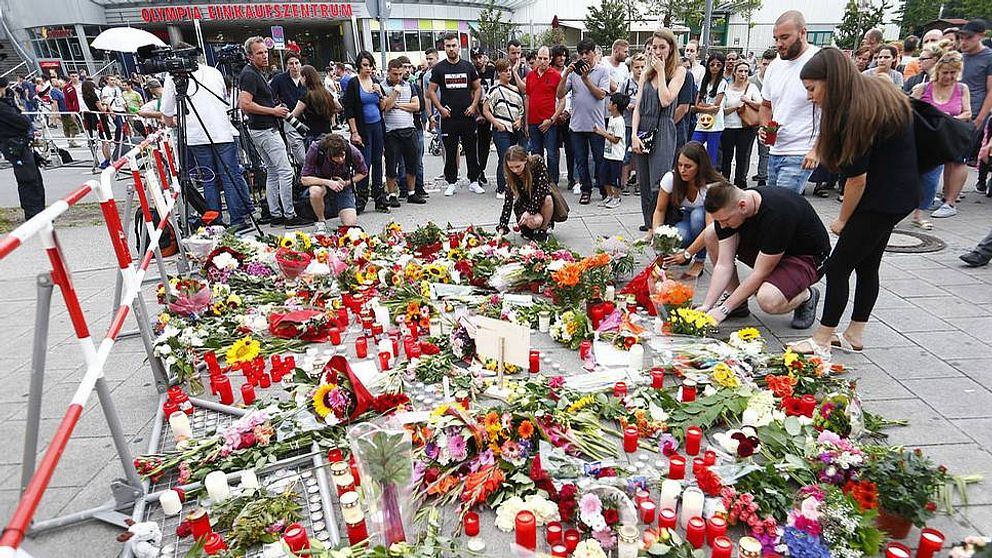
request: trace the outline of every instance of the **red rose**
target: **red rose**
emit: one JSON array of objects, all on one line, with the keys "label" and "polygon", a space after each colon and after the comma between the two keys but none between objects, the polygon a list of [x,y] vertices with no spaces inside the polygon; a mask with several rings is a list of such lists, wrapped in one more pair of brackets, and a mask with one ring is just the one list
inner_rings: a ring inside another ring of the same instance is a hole
[{"label": "red rose", "polygon": [[239,448],[245,448],[252,447],[256,442],[256,438],[252,432],[246,432],[241,434],[241,442]]},{"label": "red rose", "polygon": [[188,521],[183,521],[176,527],[176,533],[177,537],[181,539],[189,536],[193,533],[190,525]]},{"label": "red rose", "polygon": [[928,502],[925,507],[927,511],[933,512],[937,510],[937,505],[933,502]]},{"label": "red rose", "polygon": [[607,467],[602,469],[596,474],[596,478],[614,477],[618,476],[615,469]]},{"label": "red rose", "polygon": [[434,483],[438,478],[440,474],[440,469],[433,467],[429,468],[425,471],[424,478],[425,484],[429,485]]},{"label": "red rose", "polygon": [[440,353],[440,349],[432,343],[425,341],[420,342],[421,347],[421,351],[423,355],[435,355]]},{"label": "red rose", "polygon": [[560,517],[562,521],[568,523],[573,521],[575,510],[577,507],[577,503],[573,500],[562,500],[558,505]]},{"label": "red rose", "polygon": [[612,526],[616,524],[619,520],[619,515],[616,509],[605,509],[603,512],[603,516],[605,521],[607,525]]}]

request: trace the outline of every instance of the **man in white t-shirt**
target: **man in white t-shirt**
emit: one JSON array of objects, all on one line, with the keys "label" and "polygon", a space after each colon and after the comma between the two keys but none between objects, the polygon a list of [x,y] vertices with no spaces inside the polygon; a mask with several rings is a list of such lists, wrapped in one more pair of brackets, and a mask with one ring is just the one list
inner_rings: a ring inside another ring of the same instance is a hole
[{"label": "man in white t-shirt", "polygon": [[792,10],[784,13],[777,20],[773,31],[779,57],[770,63],[764,77],[762,89],[763,102],[760,113],[759,141],[765,142],[767,137],[764,127],[770,121],[776,121],[779,126],[775,143],[770,146],[768,166],[768,185],[784,187],[801,194],[818,161],[815,154],[816,124],[812,102],[808,99],[806,90],[799,76],[804,65],[820,49],[806,42],[806,25],[804,17],[800,12]]},{"label": "man in white t-shirt", "polygon": [[610,56],[604,56],[602,62],[611,72],[611,93],[616,92],[619,84],[623,83],[629,76],[630,72],[626,62],[629,51],[629,42],[623,39],[616,39],[612,46],[612,52]]},{"label": "man in white t-shirt", "polygon": [[698,86],[702,82],[706,69],[698,60],[698,54],[699,50],[698,41],[693,39],[688,42],[684,48],[684,55],[690,64],[689,72],[693,75],[695,81],[693,82]]},{"label": "man in white t-shirt", "polygon": [[[221,212],[219,185],[223,185],[224,194],[230,218],[229,222],[234,231],[243,230],[249,226],[246,220],[253,210],[246,182],[240,170],[238,146],[234,142],[234,129],[228,116],[227,92],[223,76],[217,69],[201,63],[191,75],[187,89],[189,110],[185,118],[186,140],[191,156],[190,166],[199,170],[195,173],[204,179],[204,195],[209,209]],[[160,108],[168,126],[175,126],[175,117],[177,110],[175,81],[169,75],[165,80]]]}]

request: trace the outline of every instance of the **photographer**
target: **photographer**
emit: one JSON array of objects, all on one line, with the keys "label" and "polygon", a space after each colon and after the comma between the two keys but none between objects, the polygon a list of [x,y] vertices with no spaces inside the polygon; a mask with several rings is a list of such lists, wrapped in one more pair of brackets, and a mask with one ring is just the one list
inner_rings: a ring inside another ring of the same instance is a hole
[{"label": "photographer", "polygon": [[[286,71],[275,75],[270,83],[275,103],[292,109],[306,96],[308,87],[302,72],[303,67],[300,56],[290,50],[285,56]],[[304,138],[296,128],[284,120],[282,124],[285,135],[297,164],[301,164],[305,156]]]},{"label": "photographer", "polygon": [[268,50],[262,38],[257,36],[248,39],[245,43],[245,51],[249,58],[249,64],[245,66],[240,75],[239,108],[249,116],[249,134],[266,168],[266,196],[273,226],[284,225],[288,228],[298,228],[308,224],[308,220],[296,215],[293,203],[293,185],[294,173],[279,127],[289,111],[285,106],[275,107],[273,93],[262,73],[268,66]]},{"label": "photographer", "polygon": [[9,82],[6,77],[0,77],[0,151],[12,165],[17,184],[20,203],[27,220],[39,213],[45,208],[45,196],[43,180],[30,145],[31,122],[29,118],[21,114],[18,108],[9,102],[6,95]]},{"label": "photographer", "polygon": [[332,133],[324,136],[321,140],[311,145],[306,155],[302,175],[302,183],[309,188],[310,201],[317,219],[315,233],[326,233],[325,206],[337,213],[343,226],[353,226],[357,224],[356,200],[354,188],[355,181],[360,182],[368,175],[368,169],[359,149],[340,136]]},{"label": "photographer", "polygon": [[[246,182],[240,172],[238,145],[234,142],[233,128],[227,114],[229,107],[224,100],[226,91],[223,77],[217,69],[201,63],[196,70],[190,74],[187,93],[189,110],[185,117],[186,143],[192,158],[189,166],[201,169],[200,175],[214,178],[203,181],[204,195],[208,209],[221,212],[219,185],[223,185],[232,233],[249,227],[245,220],[253,210]],[[174,126],[177,109],[175,80],[170,74],[165,81],[159,109],[168,126]],[[153,92],[158,80],[149,80],[146,86]],[[194,47],[180,42],[175,48],[181,50]]]}]

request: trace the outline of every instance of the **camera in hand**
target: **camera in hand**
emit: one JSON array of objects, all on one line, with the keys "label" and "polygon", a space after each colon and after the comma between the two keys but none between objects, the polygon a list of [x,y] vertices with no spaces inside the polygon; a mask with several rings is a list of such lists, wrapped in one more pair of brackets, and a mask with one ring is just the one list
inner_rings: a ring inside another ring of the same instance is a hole
[{"label": "camera in hand", "polygon": [[291,125],[301,136],[307,136],[310,132],[310,128],[296,117],[291,114],[287,114],[285,121]]},{"label": "camera in hand", "polygon": [[580,59],[574,63],[573,69],[574,67],[574,72],[581,75],[585,73],[588,67],[588,65],[584,60]]},{"label": "camera in hand", "polygon": [[167,46],[148,45],[138,48],[137,55],[139,61],[138,70],[145,75],[164,73],[174,74],[188,74],[198,69],[197,48],[177,49]]}]

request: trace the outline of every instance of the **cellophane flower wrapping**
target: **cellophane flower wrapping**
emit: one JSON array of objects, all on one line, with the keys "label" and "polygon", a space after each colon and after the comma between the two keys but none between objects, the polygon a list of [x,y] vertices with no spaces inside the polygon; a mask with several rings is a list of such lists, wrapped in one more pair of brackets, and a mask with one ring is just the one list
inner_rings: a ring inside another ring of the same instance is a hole
[{"label": "cellophane flower wrapping", "polygon": [[361,487],[368,510],[366,518],[372,528],[373,537],[387,548],[400,541],[414,541],[414,478],[412,437],[402,426],[384,422],[380,423],[361,423],[349,429],[350,446],[361,476]]}]

